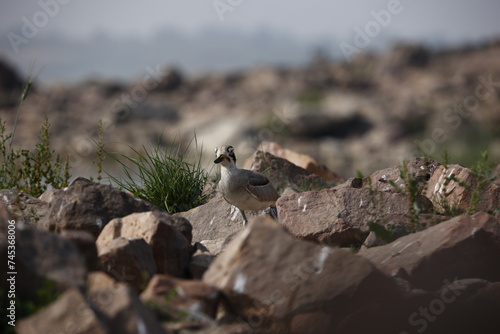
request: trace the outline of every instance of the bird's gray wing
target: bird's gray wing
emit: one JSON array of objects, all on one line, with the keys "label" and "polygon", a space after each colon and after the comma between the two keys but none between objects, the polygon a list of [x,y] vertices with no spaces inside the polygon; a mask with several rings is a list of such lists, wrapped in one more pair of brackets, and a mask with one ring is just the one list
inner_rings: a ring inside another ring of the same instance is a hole
[{"label": "bird's gray wing", "polygon": [[267,177],[259,173],[249,171],[248,176],[248,182],[246,186],[246,189],[251,196],[261,201],[267,202],[268,201],[276,201],[280,196],[275,189]]}]

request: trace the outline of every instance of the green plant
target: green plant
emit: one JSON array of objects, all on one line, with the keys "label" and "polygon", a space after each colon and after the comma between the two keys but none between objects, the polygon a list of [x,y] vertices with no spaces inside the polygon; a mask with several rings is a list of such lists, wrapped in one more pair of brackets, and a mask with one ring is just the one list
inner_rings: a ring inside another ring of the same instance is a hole
[{"label": "green plant", "polygon": [[489,158],[489,153],[487,150],[483,150],[485,151],[482,151],[479,158],[476,162],[472,167],[472,168],[476,174],[485,178],[489,178],[491,175],[493,168],[493,163],[488,162]]},{"label": "green plant", "polygon": [[176,148],[162,149],[158,143],[151,151],[143,147],[144,154],[130,147],[136,156],[132,158],[118,153],[118,157],[110,156],[123,167],[124,179],[118,178],[106,173],[119,188],[129,191],[134,195],[150,202],[165,210],[171,214],[188,210],[206,202],[208,195],[203,191],[208,179],[208,175],[201,166],[201,153],[194,163],[187,161],[187,153],[192,140],[186,149],[182,152],[179,144]]},{"label": "green plant", "polygon": [[324,98],[324,93],[319,90],[309,89],[310,90],[306,90],[298,95],[297,100],[300,103],[305,106],[316,106],[320,104],[323,100]]},{"label": "green plant", "polygon": [[[102,164],[105,158],[104,152],[104,148],[105,146],[103,140],[103,129],[102,120],[100,120],[98,126],[98,137],[97,141],[93,139],[97,147],[96,154],[97,161],[92,162],[96,165],[97,169],[97,176],[96,178],[98,183],[100,183],[102,179],[102,175],[103,169]],[[93,181],[93,179],[91,176],[90,180]]]},{"label": "green plant", "polygon": [[7,133],[5,123],[0,120],[0,154],[2,161],[0,168],[0,189],[17,189],[25,192],[35,197],[39,196],[50,186],[54,188],[61,188],[67,185],[69,177],[69,156],[64,160],[51,148],[50,133],[50,126],[47,115],[41,128],[38,142],[33,150],[7,148],[7,141],[12,141],[13,133]]},{"label": "green plant", "polygon": [[422,210],[419,202],[417,196],[420,194],[420,190],[417,178],[415,174],[409,173],[406,160],[404,160],[400,168],[400,177],[404,182],[403,188],[396,184],[393,180],[389,180],[389,184],[399,193],[408,198],[409,202],[409,208],[408,208],[412,225],[411,228],[414,232],[418,230],[419,226],[419,216]]}]

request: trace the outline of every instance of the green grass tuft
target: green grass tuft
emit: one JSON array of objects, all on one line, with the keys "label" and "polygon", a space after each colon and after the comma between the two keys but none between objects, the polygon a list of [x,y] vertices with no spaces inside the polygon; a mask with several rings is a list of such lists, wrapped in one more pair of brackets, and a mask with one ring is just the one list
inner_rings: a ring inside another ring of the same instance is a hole
[{"label": "green grass tuft", "polygon": [[[120,154],[116,157],[110,156],[122,166],[125,179],[119,179],[107,173],[109,177],[120,188],[128,191],[135,196],[148,201],[172,214],[188,210],[205,203],[208,199],[208,195],[204,194],[204,188],[208,180],[208,175],[201,166],[201,153],[194,164],[187,160],[187,151],[192,141],[185,150],[181,152],[180,145],[172,149],[162,149],[159,144],[150,150],[143,147],[144,154],[133,148],[131,148],[136,157],[130,157]],[[196,136],[194,139],[196,144]]]}]

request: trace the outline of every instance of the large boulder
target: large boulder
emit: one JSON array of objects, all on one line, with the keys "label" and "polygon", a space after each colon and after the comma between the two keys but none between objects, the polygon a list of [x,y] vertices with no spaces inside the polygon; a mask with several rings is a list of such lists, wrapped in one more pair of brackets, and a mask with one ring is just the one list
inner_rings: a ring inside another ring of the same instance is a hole
[{"label": "large boulder", "polygon": [[186,219],[178,216],[172,216],[166,213],[158,211],[153,212],[135,213],[122,218],[116,218],[107,224],[97,239],[97,247],[100,252],[111,244],[113,240],[120,237],[128,239],[143,238],[151,248],[157,268],[157,272],[168,274],[178,277],[184,277],[188,274],[189,261],[191,249],[189,238],[191,230],[191,225]]},{"label": "large boulder", "polygon": [[102,269],[117,280],[128,284],[138,292],[144,290],[152,276],[156,273],[157,269],[154,257],[150,247],[143,239],[127,239],[120,237],[112,240],[108,246],[99,250],[99,262]]},{"label": "large boulder", "polygon": [[[310,173],[317,175],[323,178],[323,180],[329,183],[340,183],[345,181],[345,179],[325,166],[320,164],[316,159],[306,154],[302,154],[281,146],[274,142],[269,142],[265,141],[258,145],[258,150],[265,153],[269,153],[274,156],[288,161],[293,164],[306,170]],[[245,168],[252,169],[252,158],[249,158],[245,163]]]},{"label": "large boulder", "polygon": [[[356,333],[369,331],[386,332],[395,332],[407,319],[397,316],[405,307],[400,306],[397,284],[395,280],[385,275],[369,262],[347,250],[322,246],[295,239],[288,235],[279,224],[269,218],[259,218],[250,222],[249,226],[237,235],[222,254],[220,254],[203,277],[204,281],[221,289],[227,300],[228,311],[234,314],[238,322],[247,322],[255,331],[287,333]],[[387,321],[386,314],[391,314],[391,321]]]},{"label": "large boulder", "polygon": [[[193,225],[193,242],[202,242],[206,240],[219,240],[223,241],[231,235],[239,231],[243,228],[243,221],[240,212],[233,206],[228,203],[222,198],[215,198],[207,203],[182,213],[176,214],[176,216],[182,217],[188,220]],[[255,213],[249,211],[246,213],[249,218],[255,215]]]},{"label": "large boulder", "polygon": [[83,178],[77,178],[66,188],[57,190],[51,193],[48,212],[39,222],[39,226],[46,230],[58,233],[64,230],[83,230],[92,234],[97,237],[106,224],[114,218],[123,217],[135,212],[142,212],[158,209],[151,204],[110,186],[91,182]]},{"label": "large boulder", "polygon": [[332,185],[325,182],[323,178],[292,163],[285,159],[277,157],[268,152],[256,151],[253,156],[250,169],[266,175],[279,193],[282,193],[285,188],[290,187],[296,191],[317,190],[327,188]]},{"label": "large boulder", "polygon": [[498,254],[500,254],[500,222],[493,217],[482,211],[471,216],[459,216],[420,232],[405,236],[387,245],[361,250],[358,254],[369,260],[389,275],[403,271],[405,278],[415,286],[421,288],[429,290],[436,290],[447,280],[474,278],[479,278],[495,282],[500,280],[500,264],[498,260]]},{"label": "large boulder", "polygon": [[[336,187],[319,191],[304,192],[280,198],[277,202],[278,216],[282,225],[294,236],[309,240],[314,240],[326,244],[334,244],[346,246],[363,243],[368,233],[370,222],[385,224],[397,217],[411,224],[410,208],[414,205],[407,196],[396,192],[377,191],[363,186],[363,179],[353,178]],[[422,208],[428,200],[423,196],[418,196],[417,200],[423,203]]]}]

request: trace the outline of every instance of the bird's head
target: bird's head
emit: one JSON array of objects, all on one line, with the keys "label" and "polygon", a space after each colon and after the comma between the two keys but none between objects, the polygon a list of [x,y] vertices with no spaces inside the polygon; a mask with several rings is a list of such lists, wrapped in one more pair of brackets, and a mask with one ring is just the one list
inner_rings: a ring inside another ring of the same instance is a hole
[{"label": "bird's head", "polygon": [[217,147],[215,150],[216,159],[214,161],[215,165],[220,163],[224,166],[228,165],[229,164],[235,164],[236,162],[236,158],[234,152],[234,148],[231,146],[220,146],[222,147]]}]

